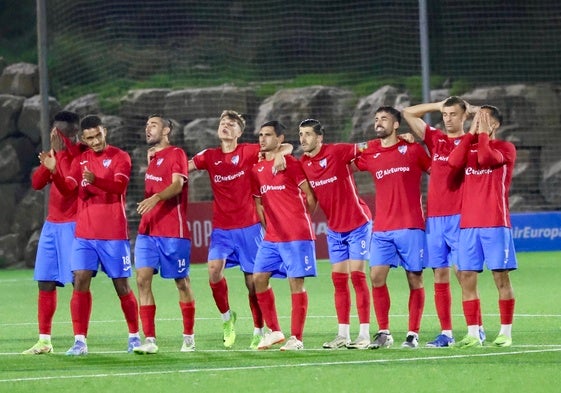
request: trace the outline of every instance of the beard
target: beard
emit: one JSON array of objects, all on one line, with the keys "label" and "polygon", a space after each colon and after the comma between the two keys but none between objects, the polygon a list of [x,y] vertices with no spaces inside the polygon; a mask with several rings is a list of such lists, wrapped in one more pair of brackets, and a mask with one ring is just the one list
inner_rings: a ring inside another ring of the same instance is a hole
[{"label": "beard", "polygon": [[149,146],[154,146],[160,143],[161,141],[161,139],[151,138],[146,138],[146,141]]},{"label": "beard", "polygon": [[375,130],[375,134],[378,139],[384,139],[391,135],[392,132],[387,130],[383,128],[378,128],[376,129]]}]

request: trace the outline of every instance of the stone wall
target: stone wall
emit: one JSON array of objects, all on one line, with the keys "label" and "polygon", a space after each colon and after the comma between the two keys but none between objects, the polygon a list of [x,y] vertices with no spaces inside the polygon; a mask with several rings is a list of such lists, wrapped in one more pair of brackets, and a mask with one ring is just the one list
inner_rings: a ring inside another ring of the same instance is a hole
[{"label": "stone wall", "polygon": [[[148,114],[159,113],[173,119],[172,142],[183,147],[190,157],[205,148],[218,145],[216,134],[218,117],[223,109],[234,109],[247,115],[248,125],[242,141],[256,141],[257,125],[269,120],[280,120],[288,127],[287,140],[295,145],[295,154],[299,155],[297,129],[298,123],[305,118],[316,118],[324,124],[326,131],[325,142],[360,141],[372,138],[373,111],[380,105],[392,105],[399,109],[413,104],[408,93],[391,86],[385,86],[365,97],[357,97],[352,91],[330,86],[316,86],[280,90],[263,100],[259,100],[254,89],[225,85],[209,88],[188,88],[177,90],[155,88],[130,91],[122,100],[118,114],[108,115],[102,113],[97,95],[91,94],[78,98],[63,108],[54,97],[49,99],[50,118],[61,109],[73,110],[81,115],[96,114],[101,116],[109,131],[108,142],[124,149],[132,155],[133,169],[128,195],[128,210],[131,230],[139,225],[134,205],[142,198],[143,178],[146,166],[146,147],[144,141],[144,125]],[[5,67],[0,77],[0,192],[3,197],[0,201],[0,266],[33,266],[37,243],[44,215],[44,191],[33,191],[30,186],[30,173],[38,164],[37,153],[41,150],[40,107],[38,92],[38,70],[35,65],[20,63]],[[556,85],[519,85],[481,87],[467,93],[462,97],[474,105],[486,104],[497,105],[506,116],[499,136],[516,144],[518,156],[510,198],[512,211],[561,210],[561,145],[560,86]],[[212,200],[212,194],[206,173],[191,173],[190,178],[190,197],[191,201]],[[360,192],[366,194],[375,192],[370,175],[355,174]],[[432,91],[432,100],[437,101],[450,95],[446,89]],[[434,115],[434,122],[439,121],[439,115]]]}]

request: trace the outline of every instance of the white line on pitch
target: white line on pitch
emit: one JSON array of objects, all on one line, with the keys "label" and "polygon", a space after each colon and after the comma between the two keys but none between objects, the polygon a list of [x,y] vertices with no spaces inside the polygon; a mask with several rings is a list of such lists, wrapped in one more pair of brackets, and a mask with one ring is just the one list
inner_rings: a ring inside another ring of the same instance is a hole
[{"label": "white line on pitch", "polygon": [[0,379],[0,383],[6,382],[10,383],[52,380],[118,377],[133,377],[141,375],[154,375],[171,374],[194,373],[205,373],[209,372],[228,371],[258,370],[283,368],[292,367],[307,367],[330,366],[357,364],[389,363],[434,360],[471,358],[478,357],[506,356],[535,353],[556,352],[561,351],[561,348],[553,349],[527,350],[521,351],[494,353],[453,355],[447,356],[437,356],[391,359],[380,359],[349,361],[331,362],[322,362],[291,364],[278,364],[263,366],[222,367],[218,368],[196,369],[168,370],[162,370],[150,372],[105,373],[101,374],[86,374],[67,376],[57,376],[41,377]]}]

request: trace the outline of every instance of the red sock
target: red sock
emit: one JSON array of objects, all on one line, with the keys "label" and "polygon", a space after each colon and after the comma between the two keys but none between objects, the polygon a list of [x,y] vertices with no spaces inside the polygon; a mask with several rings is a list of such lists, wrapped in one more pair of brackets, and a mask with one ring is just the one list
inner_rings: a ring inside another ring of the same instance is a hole
[{"label": "red sock", "polygon": [[512,324],[513,320],[515,304],[515,299],[513,298],[511,299],[499,300],[499,304],[500,320],[502,325],[508,325]]},{"label": "red sock", "polygon": [[139,313],[142,326],[145,337],[156,337],[155,323],[156,305],[141,305],[139,309]]},{"label": "red sock", "polygon": [[351,299],[349,287],[349,274],[345,273],[332,272],[331,274],[334,287],[334,298],[337,317],[339,324],[350,324],[350,317]]},{"label": "red sock", "polygon": [[477,311],[478,315],[477,316],[478,324],[479,326],[483,326],[482,318],[482,314],[480,304]]},{"label": "red sock", "polygon": [[137,300],[132,290],[126,294],[119,297],[120,299],[121,307],[125,317],[128,327],[129,333],[139,333],[139,312]]},{"label": "red sock", "polygon": [[250,309],[252,313],[254,326],[256,328],[263,328],[264,324],[263,320],[263,316],[261,310],[259,306],[258,300],[256,295],[250,295],[248,296],[249,300]]},{"label": "red sock", "polygon": [[195,314],[195,302],[194,300],[191,302],[184,303],[179,301],[180,310],[181,309],[183,324],[184,329],[183,330],[183,334],[190,335],[194,334]]},{"label": "red sock", "polygon": [[57,294],[56,290],[52,291],[47,291],[39,290],[38,297],[38,320],[39,334],[45,334],[50,335],[52,327],[52,322],[57,306]]},{"label": "red sock", "polygon": [[464,314],[467,326],[480,325],[480,315],[481,311],[480,306],[480,299],[472,299],[474,300],[464,301],[462,303]]},{"label": "red sock", "polygon": [[380,330],[389,330],[389,312],[391,304],[389,292],[387,285],[384,285],[380,287],[372,287],[372,294],[375,313],[378,325]]},{"label": "red sock", "polygon": [[308,304],[308,297],[307,292],[298,293],[292,294],[291,298],[292,302],[291,319],[291,335],[296,337],[298,340],[302,341],[304,327],[306,319]]},{"label": "red sock", "polygon": [[452,330],[451,307],[451,294],[450,283],[434,283],[434,298],[436,310],[441,326],[441,330]]},{"label": "red sock", "polygon": [[84,313],[87,315],[86,334],[85,335],[87,338],[89,326],[90,317],[91,319],[92,305],[93,301],[92,300],[92,296],[91,291],[88,291],[86,297],[86,301],[84,305],[85,307]]},{"label": "red sock", "polygon": [[419,332],[424,308],[425,298],[425,292],[424,288],[419,288],[410,290],[409,303],[409,331],[417,333]]},{"label": "red sock", "polygon": [[361,271],[351,271],[351,279],[355,292],[357,308],[359,323],[364,324],[370,323],[370,295],[367,282],[365,273]]},{"label": "red sock", "polygon": [[260,293],[256,293],[260,309],[261,309],[265,323],[273,331],[281,331],[280,327],[277,314],[275,302],[275,297],[272,288],[269,288],[265,291]]},{"label": "red sock", "polygon": [[229,302],[228,297],[228,284],[224,276],[221,280],[215,283],[209,282],[212,292],[213,297],[216,305],[220,313],[224,313],[230,310]]},{"label": "red sock", "polygon": [[92,301],[91,292],[81,292],[74,290],[71,297],[70,305],[73,328],[74,335],[83,335],[87,337],[92,305]]}]

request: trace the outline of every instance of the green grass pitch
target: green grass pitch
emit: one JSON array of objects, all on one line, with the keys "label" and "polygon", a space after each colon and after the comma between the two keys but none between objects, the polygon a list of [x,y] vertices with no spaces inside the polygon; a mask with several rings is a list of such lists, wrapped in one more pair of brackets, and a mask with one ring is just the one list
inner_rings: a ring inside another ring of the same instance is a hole
[{"label": "green grass pitch", "polygon": [[[37,289],[30,270],[0,270],[0,392],[57,392],[75,390],[81,392],[165,392],[180,391],[207,392],[385,392],[560,392],[559,372],[561,368],[561,309],[559,299],[561,276],[561,252],[518,253],[519,269],[511,274],[517,299],[512,348],[493,348],[490,344],[499,329],[497,293],[488,270],[479,276],[483,315],[488,342],[483,348],[460,350],[447,348],[430,349],[423,346],[439,332],[433,299],[433,279],[431,270],[425,271],[426,304],[420,335],[420,348],[413,350],[399,348],[406,335],[408,290],[403,269],[392,270],[388,284],[392,301],[391,312],[391,328],[396,343],[392,349],[354,351],[346,349],[331,351],[321,349],[322,343],[333,338],[337,331],[329,264],[325,260],[318,263],[319,277],[305,281],[309,296],[308,317],[304,334],[305,350],[297,352],[250,351],[248,347],[252,332],[252,322],[242,275],[238,269],[227,270],[231,308],[239,313],[236,328],[238,337],[234,348],[227,350],[222,347],[220,317],[212,299],[205,265],[192,265],[191,275],[197,306],[195,330],[197,352],[180,354],[182,326],[174,282],[155,277],[154,288],[157,305],[156,324],[160,354],[143,356],[126,353],[127,331],[117,298],[109,279],[102,272],[92,282],[93,309],[88,342],[90,355],[74,358],[63,355],[73,342],[69,311],[70,287],[59,289],[58,307],[53,327],[54,354],[37,356],[19,355],[37,341],[36,305]],[[286,280],[272,280],[281,324],[286,336],[290,326],[290,297]],[[462,313],[459,285],[453,280],[453,320],[456,339],[461,339],[466,330]],[[354,305],[350,331],[354,339],[359,329]],[[373,310],[371,332],[377,329]]]}]

